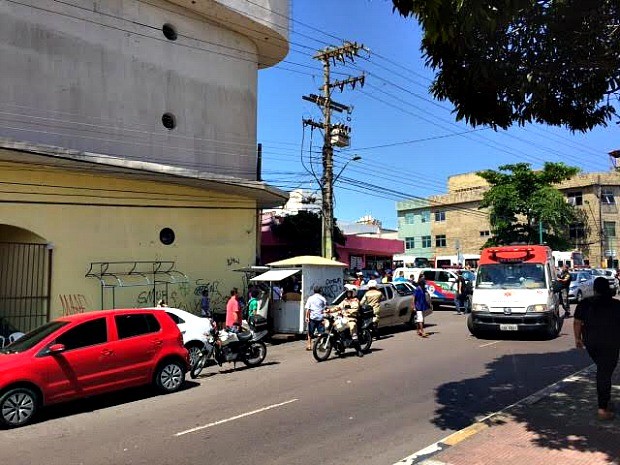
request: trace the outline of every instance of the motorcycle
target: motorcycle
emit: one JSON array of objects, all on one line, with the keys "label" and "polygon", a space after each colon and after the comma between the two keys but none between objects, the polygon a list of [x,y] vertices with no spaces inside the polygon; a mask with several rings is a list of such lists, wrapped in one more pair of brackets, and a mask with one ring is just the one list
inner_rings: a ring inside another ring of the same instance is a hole
[{"label": "motorcycle", "polygon": [[208,340],[196,361],[191,367],[190,372],[190,377],[194,379],[198,377],[211,358],[220,366],[225,362],[241,362],[251,367],[260,365],[265,359],[267,352],[266,344],[262,340],[268,334],[268,330],[264,330],[256,332],[253,328],[244,327],[242,331],[237,333],[225,330],[219,331],[216,329],[209,335]]},{"label": "motorcycle", "polygon": [[[355,342],[348,326],[348,317],[342,314],[333,314],[329,313],[324,318],[325,332],[317,337],[313,346],[313,356],[319,362],[327,360],[333,348],[339,356],[343,356],[346,349],[355,347]],[[358,342],[362,352],[368,352],[372,344],[372,337],[371,330],[373,326],[373,321],[374,313],[371,306],[362,306],[358,312],[357,321]]]}]

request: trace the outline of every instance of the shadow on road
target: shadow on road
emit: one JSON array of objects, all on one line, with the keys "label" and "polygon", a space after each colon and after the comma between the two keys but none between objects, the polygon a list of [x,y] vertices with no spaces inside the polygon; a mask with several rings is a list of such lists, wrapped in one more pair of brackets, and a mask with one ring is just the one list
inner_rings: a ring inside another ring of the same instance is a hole
[{"label": "shadow on road", "polygon": [[[139,401],[161,395],[151,386],[140,387],[128,389],[114,393],[106,394],[55,405],[52,405],[41,410],[39,415],[37,415],[34,423],[44,422],[48,420],[61,418],[108,408]],[[199,383],[187,379],[182,389],[176,393],[167,395],[176,395],[185,391],[199,386]]]},{"label": "shadow on road", "polygon": [[[450,382],[439,386],[436,391],[436,400],[439,405],[431,422],[445,430],[459,430],[561,379],[592,363],[585,352],[573,349],[562,353],[504,355],[486,365],[486,374],[479,377]],[[597,452],[607,454],[611,459],[618,457],[620,430],[617,424],[602,424],[595,419],[596,409],[596,392],[593,380],[589,379],[566,384],[558,395],[546,397],[532,405],[523,405],[510,409],[510,419],[522,424],[535,436],[531,440],[533,446],[556,450],[572,449],[585,452]],[[615,380],[616,384],[620,378],[619,373]]]}]

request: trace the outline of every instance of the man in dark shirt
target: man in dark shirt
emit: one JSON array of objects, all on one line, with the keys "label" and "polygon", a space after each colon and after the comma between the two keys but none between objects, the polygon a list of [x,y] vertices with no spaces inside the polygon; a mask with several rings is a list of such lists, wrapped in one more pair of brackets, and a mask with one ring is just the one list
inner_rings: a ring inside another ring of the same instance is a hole
[{"label": "man in dark shirt", "polygon": [[564,317],[569,319],[570,315],[570,310],[568,296],[571,278],[568,265],[564,265],[562,269],[557,278],[557,280],[562,286],[559,295],[560,299],[560,303],[563,307],[565,313]]},{"label": "man in dark shirt", "polygon": [[610,405],[612,378],[613,373],[618,362],[620,350],[620,301],[612,298],[608,280],[604,277],[597,277],[594,282],[594,296],[583,300],[578,304],[575,312],[574,329],[575,343],[577,348],[585,348],[597,367],[598,418],[602,420],[613,420],[614,414]]}]

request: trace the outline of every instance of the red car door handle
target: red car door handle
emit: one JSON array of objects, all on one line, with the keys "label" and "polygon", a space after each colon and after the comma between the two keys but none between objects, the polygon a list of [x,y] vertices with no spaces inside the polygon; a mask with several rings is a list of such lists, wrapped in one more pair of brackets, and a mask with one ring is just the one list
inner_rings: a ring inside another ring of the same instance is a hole
[{"label": "red car door handle", "polygon": [[109,356],[113,354],[114,352],[111,350],[107,349],[103,349],[101,353],[105,356]]},{"label": "red car door handle", "polygon": [[163,341],[161,340],[155,340],[154,342],[153,340],[153,345],[159,347],[157,346],[161,346],[163,343]]}]

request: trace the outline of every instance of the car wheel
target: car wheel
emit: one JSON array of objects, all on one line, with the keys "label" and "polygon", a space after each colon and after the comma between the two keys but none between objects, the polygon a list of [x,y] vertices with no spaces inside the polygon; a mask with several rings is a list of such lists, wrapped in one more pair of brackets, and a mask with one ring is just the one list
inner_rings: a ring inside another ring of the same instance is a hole
[{"label": "car wheel", "polygon": [[38,396],[33,390],[23,387],[20,387],[7,390],[0,398],[0,425],[7,427],[15,427],[22,426],[30,422],[36,413],[38,405]]},{"label": "car wheel", "polygon": [[198,360],[201,355],[201,348],[198,344],[194,343],[189,343],[186,347],[188,351],[190,360],[190,366],[194,366]]},{"label": "car wheel", "polygon": [[174,360],[168,360],[160,364],[156,371],[155,382],[157,389],[164,393],[171,393],[180,390],[185,380],[185,370],[181,362]]},{"label": "car wheel", "polygon": [[583,300],[583,296],[581,291],[579,290],[576,295],[576,299],[577,303],[579,303]]},{"label": "car wheel", "polygon": [[482,331],[481,331],[475,327],[473,320],[473,316],[470,314],[467,318],[467,327],[469,331],[474,337],[479,338],[482,336]]},{"label": "car wheel", "polygon": [[563,324],[563,320],[558,314],[554,314],[546,330],[546,334],[549,339],[555,339],[560,333]]}]

